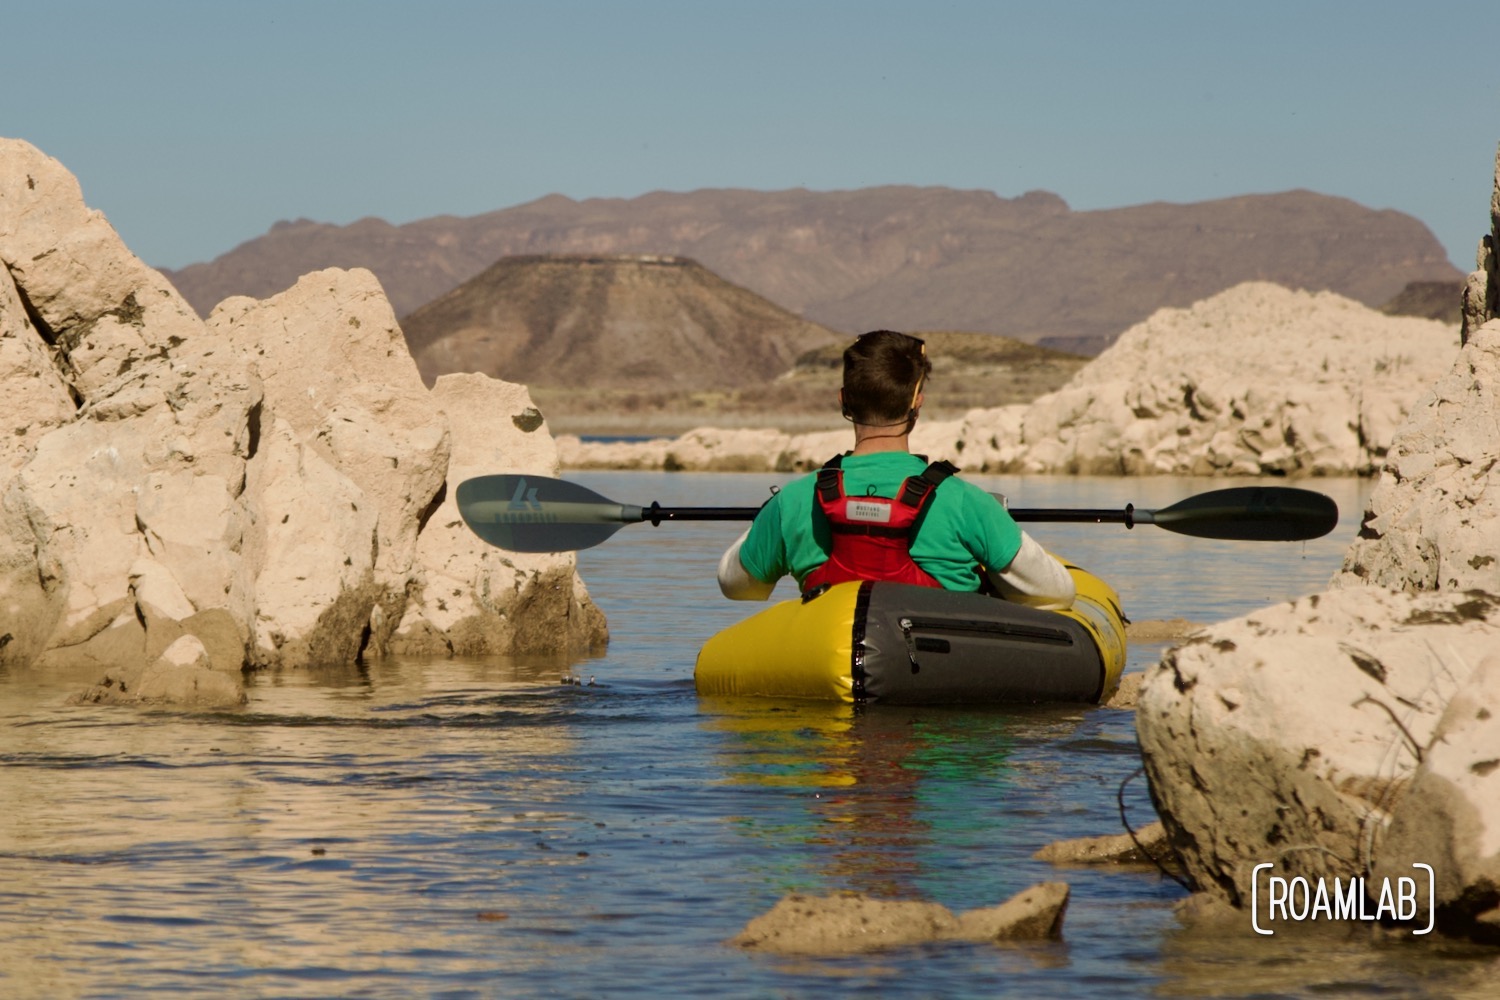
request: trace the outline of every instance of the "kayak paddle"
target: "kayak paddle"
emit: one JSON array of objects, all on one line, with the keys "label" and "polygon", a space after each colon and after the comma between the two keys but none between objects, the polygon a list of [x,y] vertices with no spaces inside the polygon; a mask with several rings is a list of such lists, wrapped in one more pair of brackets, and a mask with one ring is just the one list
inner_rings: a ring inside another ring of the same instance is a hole
[{"label": "kayak paddle", "polygon": [[[750,521],[759,507],[662,507],[654,501],[648,506],[619,504],[573,482],[532,475],[487,475],[460,482],[455,499],[468,527],[485,542],[518,553],[580,550],[600,544],[627,524],[669,521]],[[1338,521],[1336,502],[1324,494],[1298,488],[1251,486],[1217,490],[1195,495],[1160,510],[1140,510],[1129,504],[1123,509],[1012,509],[1008,511],[1017,522],[1055,522],[1152,524],[1176,533],[1203,538],[1262,541],[1296,541],[1317,538],[1332,532]]]}]

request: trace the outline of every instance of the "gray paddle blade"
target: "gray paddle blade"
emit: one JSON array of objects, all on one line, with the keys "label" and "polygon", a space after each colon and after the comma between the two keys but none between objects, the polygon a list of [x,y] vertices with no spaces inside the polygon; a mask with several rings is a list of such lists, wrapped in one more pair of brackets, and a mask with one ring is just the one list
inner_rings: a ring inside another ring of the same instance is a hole
[{"label": "gray paddle blade", "polygon": [[486,543],[514,552],[557,552],[584,549],[602,543],[626,524],[641,521],[641,508],[615,503],[578,484],[539,476],[493,475],[464,480],[456,490],[456,503],[468,527]]},{"label": "gray paddle blade", "polygon": [[1257,486],[1232,488],[1196,495],[1164,509],[1149,513],[1150,522],[1174,532],[1199,537],[1234,540],[1267,541],[1296,541],[1317,538],[1332,532],[1338,523],[1338,508],[1333,499],[1321,493],[1298,488]]}]

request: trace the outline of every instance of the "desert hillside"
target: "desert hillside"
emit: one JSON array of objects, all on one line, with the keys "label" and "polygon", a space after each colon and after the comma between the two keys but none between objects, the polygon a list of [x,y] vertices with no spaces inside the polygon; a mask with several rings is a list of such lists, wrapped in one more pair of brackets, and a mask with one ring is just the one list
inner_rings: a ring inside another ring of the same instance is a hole
[{"label": "desert hillside", "polygon": [[558,195],[475,217],[436,217],[398,226],[371,217],[343,227],[304,220],[280,224],[214,260],[166,274],[201,314],[229,295],[269,296],[292,285],[300,274],[330,266],[369,268],[379,277],[399,315],[410,313],[485,270],[501,257],[544,253],[690,256],[712,271],[813,322],[849,333],[875,328],[968,330],[994,333],[1095,354],[1124,330],[1164,306],[1184,307],[1249,279],[1337,293],[1372,306],[1383,304],[1413,281],[1453,281],[1461,278],[1430,231],[1410,216],[1307,191],[1245,196],[1191,204],[1156,203],[1112,210],[1074,211],[1058,196],[1038,191],[1007,200],[990,192],[910,187],[884,187],[842,192],[713,190],[576,201]]},{"label": "desert hillside", "polygon": [[761,383],[789,369],[802,352],[843,339],[833,331],[804,320],[757,295],[727,282],[688,258],[639,255],[506,257],[479,275],[401,320],[402,327],[421,374],[429,382],[448,372],[476,371],[535,386],[601,389],[721,389]]}]

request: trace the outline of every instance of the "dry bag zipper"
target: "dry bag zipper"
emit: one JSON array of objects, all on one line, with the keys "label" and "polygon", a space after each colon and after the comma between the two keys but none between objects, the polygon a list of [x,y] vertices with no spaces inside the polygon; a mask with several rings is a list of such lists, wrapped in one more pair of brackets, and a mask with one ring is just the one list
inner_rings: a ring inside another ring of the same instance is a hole
[{"label": "dry bag zipper", "polygon": [[[923,643],[913,635],[917,632],[942,634],[987,635],[1049,644],[1073,645],[1074,637],[1066,630],[1045,626],[966,619],[926,618],[901,617],[897,623],[902,632],[912,673],[918,673],[921,667],[915,655]],[[935,641],[942,644],[923,651],[948,652],[948,644],[942,640]]]}]

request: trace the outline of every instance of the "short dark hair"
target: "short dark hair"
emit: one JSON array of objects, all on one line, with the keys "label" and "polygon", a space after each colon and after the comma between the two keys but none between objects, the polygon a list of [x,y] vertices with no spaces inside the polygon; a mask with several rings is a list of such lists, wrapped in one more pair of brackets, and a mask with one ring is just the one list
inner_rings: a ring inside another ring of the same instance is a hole
[{"label": "short dark hair", "polygon": [[843,395],[845,415],[856,422],[867,424],[898,423],[908,418],[912,410],[915,396],[932,369],[926,354],[924,340],[891,330],[878,330],[861,335],[843,353]]}]

